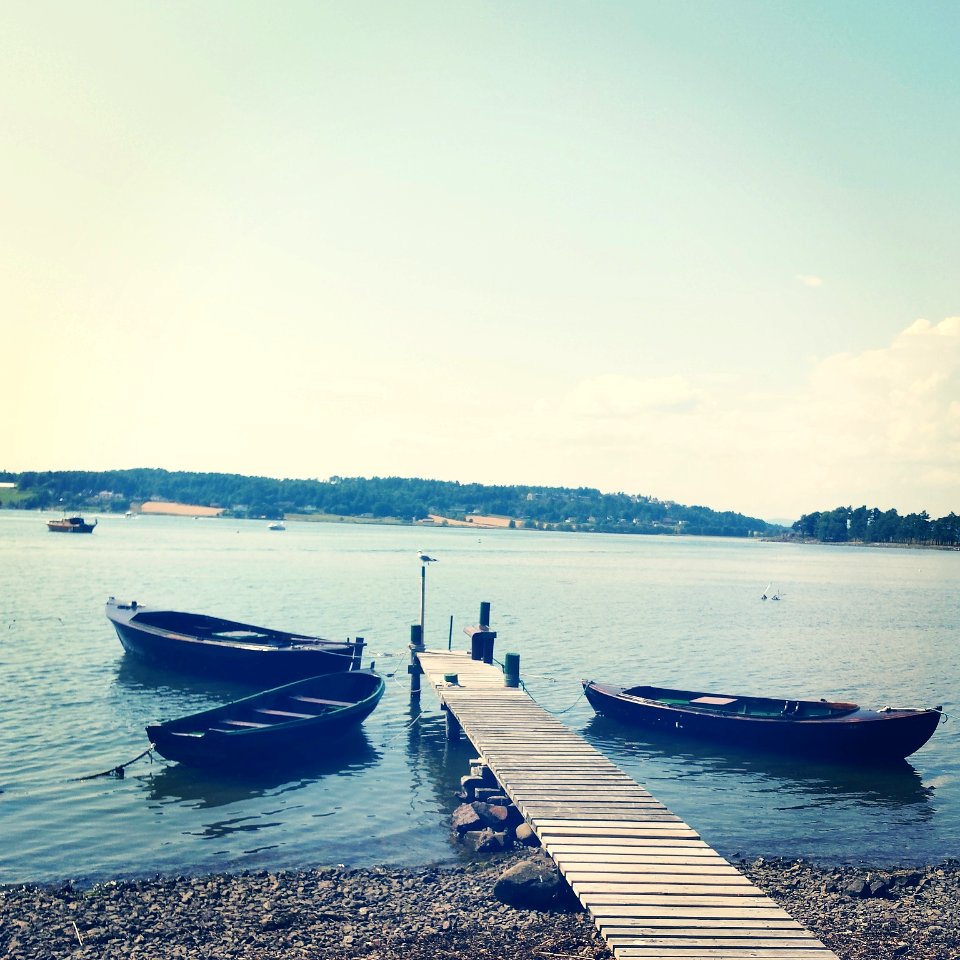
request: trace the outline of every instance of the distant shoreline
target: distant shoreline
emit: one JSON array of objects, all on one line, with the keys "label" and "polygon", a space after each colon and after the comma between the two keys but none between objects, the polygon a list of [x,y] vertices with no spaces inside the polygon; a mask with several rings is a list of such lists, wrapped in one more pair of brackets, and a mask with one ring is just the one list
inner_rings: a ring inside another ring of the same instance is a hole
[{"label": "distant shoreline", "polygon": [[895,548],[923,550],[936,550],[950,552],[960,552],[960,546],[945,544],[923,543],[904,543],[874,542],[857,540],[845,541],[823,541],[810,538],[798,538],[764,538],[765,542],[782,542],[795,543],[801,545],[820,545],[832,547],[855,547],[889,549]]}]

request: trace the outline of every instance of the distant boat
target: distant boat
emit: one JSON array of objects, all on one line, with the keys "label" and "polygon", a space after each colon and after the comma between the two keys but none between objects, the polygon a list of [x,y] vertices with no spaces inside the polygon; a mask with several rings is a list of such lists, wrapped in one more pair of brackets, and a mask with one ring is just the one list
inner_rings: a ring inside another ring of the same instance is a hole
[{"label": "distant boat", "polygon": [[243,768],[300,756],[306,760],[330,749],[342,736],[361,723],[375,709],[385,690],[384,680],[372,671],[360,670],[321,675],[274,688],[209,710],[145,727],[148,737],[160,754],[168,759],[194,765],[211,766],[238,765]]},{"label": "distant boat", "polygon": [[147,608],[134,601],[126,605],[110,597],[104,612],[113,625],[126,652],[166,667],[196,674],[225,677],[268,685],[287,682],[331,672],[359,669],[364,639],[338,641],[251,625],[208,615]]},{"label": "distant boat", "polygon": [[769,600],[780,601],[780,596],[779,591],[775,588],[773,584],[769,584],[761,596],[761,600]]},{"label": "distant boat", "polygon": [[282,531],[287,530],[285,526],[281,521],[276,521],[268,524],[268,529],[272,531]]},{"label": "distant boat", "polygon": [[85,522],[84,518],[79,516],[72,517],[64,517],[60,519],[46,521],[49,532],[81,533],[92,533],[94,528],[97,524],[96,519],[92,524]]},{"label": "distant boat", "polygon": [[738,746],[856,763],[899,760],[915,752],[928,741],[943,718],[942,707],[866,709],[851,703],[728,695],[646,686],[623,687],[583,680],[585,696],[598,713],[630,724],[669,730],[730,743]]}]

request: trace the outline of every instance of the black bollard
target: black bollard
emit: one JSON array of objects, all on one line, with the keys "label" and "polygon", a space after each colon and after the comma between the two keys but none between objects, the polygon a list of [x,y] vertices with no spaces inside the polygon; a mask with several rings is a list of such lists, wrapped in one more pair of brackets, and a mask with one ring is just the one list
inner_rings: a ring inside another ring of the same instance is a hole
[{"label": "black bollard", "polygon": [[519,687],[520,681],[520,654],[510,652],[505,654],[504,659],[504,678],[505,686],[513,688]]}]

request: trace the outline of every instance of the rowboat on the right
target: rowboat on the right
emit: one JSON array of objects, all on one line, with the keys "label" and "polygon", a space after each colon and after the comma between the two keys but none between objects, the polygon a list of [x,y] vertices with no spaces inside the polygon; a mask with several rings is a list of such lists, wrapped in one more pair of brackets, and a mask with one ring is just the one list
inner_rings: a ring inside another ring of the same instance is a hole
[{"label": "rowboat on the right", "polygon": [[944,716],[941,705],[933,708],[884,708],[874,711],[852,703],[729,695],[647,686],[626,687],[583,680],[585,696],[598,713],[628,723],[722,741],[744,747],[851,762],[866,763],[904,759],[928,742]]}]

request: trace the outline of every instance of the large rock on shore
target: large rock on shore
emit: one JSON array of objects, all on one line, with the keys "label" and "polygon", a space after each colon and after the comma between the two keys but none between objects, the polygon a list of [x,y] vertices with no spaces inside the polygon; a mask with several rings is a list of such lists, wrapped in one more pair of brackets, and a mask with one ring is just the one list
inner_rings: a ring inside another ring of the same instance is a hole
[{"label": "large rock on shore", "polygon": [[547,856],[537,855],[513,865],[504,872],[493,888],[494,896],[500,901],[522,909],[551,910],[580,910],[579,902],[553,862]]}]

